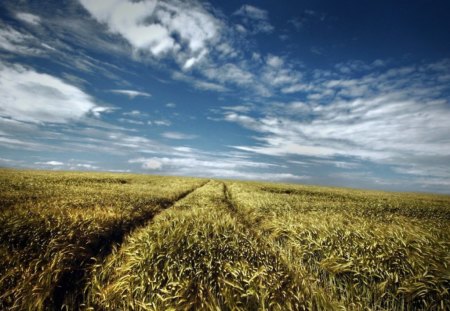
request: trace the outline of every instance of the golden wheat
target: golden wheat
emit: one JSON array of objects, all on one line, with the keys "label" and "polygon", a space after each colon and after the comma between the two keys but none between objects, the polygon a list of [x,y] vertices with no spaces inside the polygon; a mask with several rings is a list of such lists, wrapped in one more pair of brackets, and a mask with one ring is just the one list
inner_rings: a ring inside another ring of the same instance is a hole
[{"label": "golden wheat", "polygon": [[17,310],[87,309],[92,310],[450,310],[450,196],[404,193],[392,193],[309,186],[227,181],[209,181],[202,179],[124,174],[22,171],[2,169],[0,176],[0,309]]}]

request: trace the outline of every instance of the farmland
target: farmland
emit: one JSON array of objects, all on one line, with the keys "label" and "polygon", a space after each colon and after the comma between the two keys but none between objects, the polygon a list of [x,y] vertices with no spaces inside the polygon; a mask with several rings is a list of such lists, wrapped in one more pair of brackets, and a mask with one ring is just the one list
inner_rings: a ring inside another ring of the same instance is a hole
[{"label": "farmland", "polygon": [[179,177],[97,173],[22,171],[0,169],[0,309],[11,310],[261,310],[450,310],[450,196],[368,191],[321,187]]}]

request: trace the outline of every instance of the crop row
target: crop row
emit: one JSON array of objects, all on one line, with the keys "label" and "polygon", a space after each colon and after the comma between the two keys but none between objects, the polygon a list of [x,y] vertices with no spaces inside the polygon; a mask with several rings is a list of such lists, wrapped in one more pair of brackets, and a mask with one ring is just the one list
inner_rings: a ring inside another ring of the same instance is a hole
[{"label": "crop row", "polygon": [[[303,273],[305,269],[312,279],[317,280],[331,301],[337,301],[348,309],[361,310],[365,309],[378,310],[415,310],[419,309],[446,310],[450,307],[450,224],[448,220],[450,215],[450,199],[443,197],[428,197],[424,195],[375,193],[360,196],[358,191],[335,189],[323,189],[311,187],[291,186],[288,197],[284,191],[288,188],[275,185],[248,183],[230,183],[229,188],[230,197],[239,215],[269,243],[275,247],[290,267]],[[388,208],[397,204],[401,199],[403,204],[396,209]],[[430,211],[439,213],[431,216]]]},{"label": "crop row", "polygon": [[0,176],[0,256],[0,309],[23,310],[45,310],[51,307],[76,306],[80,301],[82,293],[76,289],[83,288],[89,273],[89,269],[98,259],[107,255],[113,245],[120,243],[124,235],[145,222],[161,210],[204,183],[204,180],[169,177],[148,177],[134,175],[33,172],[2,170]]}]

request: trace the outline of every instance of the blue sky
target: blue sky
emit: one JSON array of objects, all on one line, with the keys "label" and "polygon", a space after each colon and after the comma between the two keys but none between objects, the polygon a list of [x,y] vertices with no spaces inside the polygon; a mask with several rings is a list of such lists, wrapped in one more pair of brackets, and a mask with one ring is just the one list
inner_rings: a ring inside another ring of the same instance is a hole
[{"label": "blue sky", "polygon": [[291,182],[403,191],[450,192],[450,4],[446,1],[186,1],[70,0],[56,1],[1,1],[0,9],[0,166],[43,169],[111,171]]}]

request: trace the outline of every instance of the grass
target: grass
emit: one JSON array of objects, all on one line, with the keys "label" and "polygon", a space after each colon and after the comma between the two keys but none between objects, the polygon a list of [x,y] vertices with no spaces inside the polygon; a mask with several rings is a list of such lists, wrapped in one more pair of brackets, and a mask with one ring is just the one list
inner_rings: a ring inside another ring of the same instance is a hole
[{"label": "grass", "polygon": [[450,310],[450,196],[391,193],[296,185],[210,180],[187,178],[122,174],[76,173],[0,170],[0,310],[25,310],[83,309],[92,310]]}]

